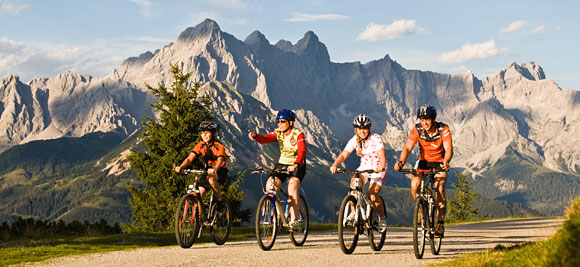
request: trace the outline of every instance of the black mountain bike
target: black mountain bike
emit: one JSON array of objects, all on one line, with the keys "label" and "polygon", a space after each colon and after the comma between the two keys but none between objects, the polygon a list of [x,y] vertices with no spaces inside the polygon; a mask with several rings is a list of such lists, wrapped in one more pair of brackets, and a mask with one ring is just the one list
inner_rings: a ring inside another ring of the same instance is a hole
[{"label": "black mountain bike", "polygon": [[175,233],[178,244],[183,248],[190,248],[196,240],[201,237],[202,229],[207,226],[210,230],[210,234],[213,241],[218,245],[223,245],[227,240],[230,234],[232,217],[230,204],[228,198],[222,193],[222,204],[215,200],[215,193],[212,189],[207,210],[205,206],[199,190],[200,186],[210,189],[212,188],[206,178],[207,174],[206,170],[197,170],[185,169],[180,172],[182,174],[195,174],[193,183],[188,186],[187,193],[180,199],[175,213],[174,226]]},{"label": "black mountain bike", "polygon": [[415,201],[413,217],[413,244],[415,256],[418,260],[423,257],[426,240],[428,240],[430,245],[431,251],[433,255],[438,255],[440,251],[442,237],[438,236],[434,233],[438,218],[438,211],[436,207],[437,199],[437,195],[434,187],[435,175],[439,172],[444,171],[440,168],[434,168],[430,169],[401,169],[400,172],[412,174],[425,174],[422,180]]}]

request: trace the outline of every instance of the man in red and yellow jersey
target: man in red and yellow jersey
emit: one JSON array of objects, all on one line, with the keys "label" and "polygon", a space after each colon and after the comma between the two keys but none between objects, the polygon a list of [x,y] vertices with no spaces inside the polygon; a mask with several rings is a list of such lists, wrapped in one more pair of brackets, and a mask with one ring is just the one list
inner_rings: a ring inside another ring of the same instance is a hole
[{"label": "man in red and yellow jersey", "polygon": [[[298,223],[295,215],[298,210],[299,193],[298,192],[300,185],[305,175],[306,170],[305,157],[307,151],[303,133],[298,129],[294,127],[296,115],[291,110],[283,109],[278,112],[277,117],[278,128],[274,131],[266,135],[262,135],[250,130],[249,135],[250,139],[254,140],[261,144],[272,143],[277,141],[280,149],[280,158],[274,170],[286,169],[290,174],[277,174],[275,181],[277,187],[281,187],[287,178],[288,180],[288,196],[291,209],[290,210],[291,220],[289,226],[295,231],[298,227]],[[265,187],[270,189],[270,179]]]},{"label": "man in red and yellow jersey", "polygon": [[[414,126],[410,133],[406,143],[402,149],[399,162],[395,166],[395,170],[400,170],[404,165],[415,144],[419,141],[420,154],[416,169],[429,169],[439,167],[444,170],[435,175],[435,187],[437,191],[437,199],[438,221],[435,231],[435,235],[443,237],[444,233],[444,221],[446,210],[446,206],[445,187],[447,179],[447,172],[449,169],[449,163],[453,155],[452,139],[449,127],[443,123],[435,121],[436,115],[436,110],[433,106],[427,105],[423,105],[417,111],[417,117],[421,121]],[[412,175],[411,186],[411,193],[414,200],[424,174]]]}]

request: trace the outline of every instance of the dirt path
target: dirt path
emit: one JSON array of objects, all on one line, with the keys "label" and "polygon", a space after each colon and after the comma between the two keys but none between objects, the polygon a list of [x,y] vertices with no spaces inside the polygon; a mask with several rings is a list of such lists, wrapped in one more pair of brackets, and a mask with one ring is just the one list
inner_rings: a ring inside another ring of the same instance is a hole
[{"label": "dirt path", "polygon": [[423,260],[415,259],[412,246],[412,234],[410,228],[388,228],[387,242],[381,251],[375,252],[370,249],[366,237],[362,236],[354,253],[350,255],[344,255],[339,248],[336,233],[314,234],[309,236],[304,247],[293,247],[287,235],[280,235],[271,251],[261,251],[254,240],[227,243],[222,246],[211,244],[195,245],[189,249],[182,249],[177,246],[151,249],[143,249],[82,256],[60,258],[34,265],[35,266],[87,266],[91,267],[104,266],[260,266],[342,266],[353,264],[357,266],[415,266],[452,259],[462,254],[486,250],[494,247],[498,244],[511,245],[527,241],[540,240],[552,235],[562,225],[562,219],[541,218],[501,221],[494,221],[453,226],[447,226],[440,254],[436,256],[431,254],[427,245]]}]

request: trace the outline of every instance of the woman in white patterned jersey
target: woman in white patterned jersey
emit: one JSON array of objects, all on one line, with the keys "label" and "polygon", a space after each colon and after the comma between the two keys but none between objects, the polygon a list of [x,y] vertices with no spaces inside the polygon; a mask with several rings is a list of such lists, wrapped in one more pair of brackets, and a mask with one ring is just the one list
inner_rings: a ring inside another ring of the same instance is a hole
[{"label": "woman in white patterned jersey", "polygon": [[[377,173],[366,173],[359,175],[363,185],[370,180],[369,191],[370,198],[380,218],[379,223],[381,230],[386,229],[386,221],[383,207],[381,202],[378,197],[382,187],[386,181],[387,176],[386,165],[386,160],[384,146],[381,138],[378,134],[369,132],[372,124],[371,121],[366,115],[362,114],[354,119],[353,123],[355,134],[348,142],[344,149],[335,160],[333,164],[330,168],[331,173],[335,173],[339,165],[356,149],[357,155],[360,156],[360,166],[356,169],[361,170],[373,169]],[[351,187],[354,180],[355,179],[351,179]]]}]

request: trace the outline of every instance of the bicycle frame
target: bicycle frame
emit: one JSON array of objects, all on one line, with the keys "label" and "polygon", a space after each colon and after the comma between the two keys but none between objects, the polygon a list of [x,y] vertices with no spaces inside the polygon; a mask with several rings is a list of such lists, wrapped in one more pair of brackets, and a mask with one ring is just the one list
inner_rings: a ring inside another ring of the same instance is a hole
[{"label": "bicycle frame", "polygon": [[[287,228],[289,223],[289,208],[288,195],[282,188],[277,186],[275,182],[275,178],[274,174],[279,173],[283,173],[288,174],[288,171],[279,171],[271,170],[271,174],[266,181],[270,181],[270,188],[266,189],[266,185],[263,182],[262,178],[262,174],[270,170],[260,168],[250,169],[255,172],[259,172],[262,185],[262,190],[265,195],[269,195],[273,200],[275,204],[274,207],[277,211],[278,216],[281,221],[283,226]],[[278,196],[278,192],[282,193],[286,199],[286,206],[284,210],[281,205]]]},{"label": "bicycle frame", "polygon": [[366,224],[370,216],[371,209],[376,209],[372,203],[363,189],[363,186],[360,180],[360,174],[365,173],[371,173],[375,170],[367,170],[361,171],[355,170],[355,171],[343,169],[337,169],[337,173],[349,173],[353,174],[354,181],[353,186],[349,187],[349,194],[354,195],[357,200],[355,209],[355,225],[359,223],[359,214],[365,224],[363,226],[365,228],[369,228],[370,226]]},{"label": "bicycle frame", "polygon": [[[210,210],[206,216],[205,212],[205,208],[199,187],[200,187],[199,183],[203,176],[208,174],[203,170],[196,170],[186,169],[181,172],[187,174],[196,174],[193,184],[188,185],[187,194],[194,196],[194,202],[196,206],[201,207],[197,209],[200,213],[200,217],[202,220],[201,228],[198,234],[198,238],[200,237],[204,226],[212,226],[213,222],[208,221],[211,217],[212,210],[211,212]],[[208,207],[211,207],[213,203],[215,191],[210,186],[211,190],[210,199]],[[193,213],[192,216],[191,221],[195,220],[195,216]],[[183,218],[184,220],[187,212],[184,212]],[[185,210],[189,209],[187,202]],[[193,207],[194,211],[197,207]]]}]

